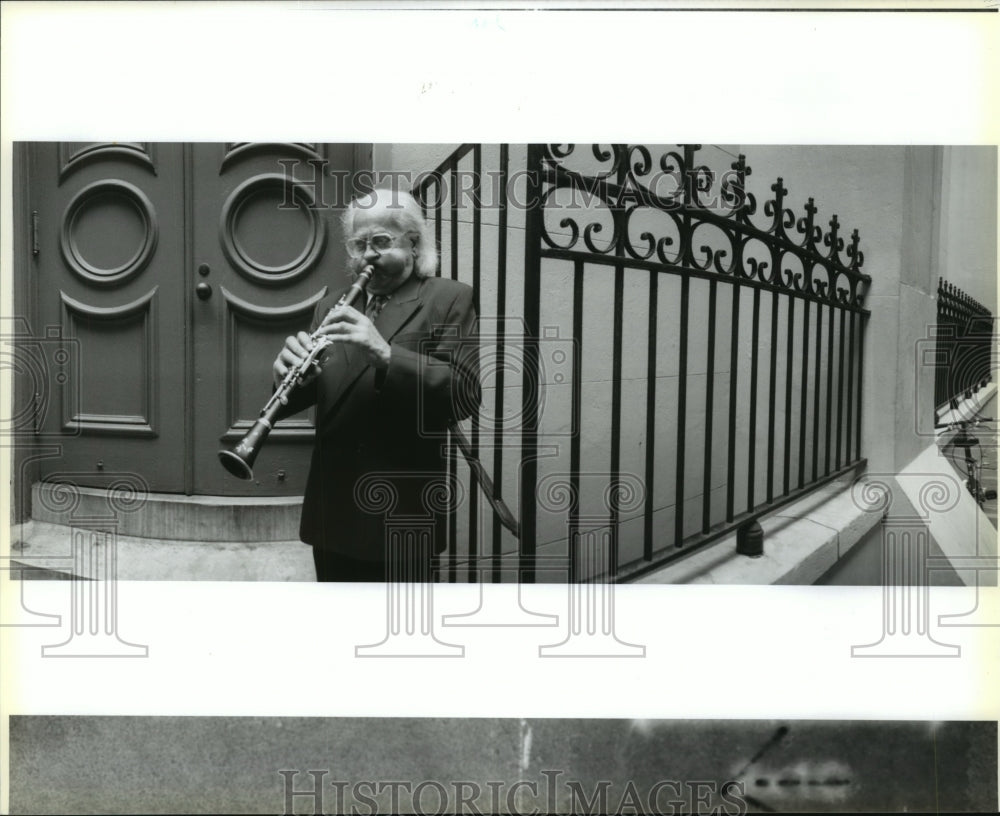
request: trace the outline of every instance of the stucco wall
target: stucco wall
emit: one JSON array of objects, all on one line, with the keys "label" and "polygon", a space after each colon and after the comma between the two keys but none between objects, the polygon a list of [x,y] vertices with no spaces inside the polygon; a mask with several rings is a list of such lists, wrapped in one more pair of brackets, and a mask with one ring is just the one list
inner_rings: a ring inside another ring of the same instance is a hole
[{"label": "stucco wall", "polygon": [[997,148],[993,146],[944,147],[942,174],[942,226],[938,265],[943,276],[996,313],[997,293]]},{"label": "stucco wall", "polygon": [[872,470],[889,471],[902,467],[929,443],[926,421],[933,403],[933,376],[921,376],[919,353],[936,321],[936,294],[938,278],[943,277],[986,305],[996,303],[997,183],[997,153],[994,147],[876,146],[742,146],[754,171],[748,188],[761,196],[764,181],[780,173],[792,200],[814,194],[818,208],[817,222],[826,226],[832,213],[839,214],[843,235],[857,227],[865,257],[864,269],[873,279],[867,302],[872,314],[865,339],[864,428],[862,442]]}]

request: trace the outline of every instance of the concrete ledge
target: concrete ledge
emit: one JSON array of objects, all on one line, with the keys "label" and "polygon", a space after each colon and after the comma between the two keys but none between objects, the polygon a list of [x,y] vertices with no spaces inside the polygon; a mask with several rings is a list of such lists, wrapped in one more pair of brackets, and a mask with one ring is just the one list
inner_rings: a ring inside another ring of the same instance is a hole
[{"label": "concrete ledge", "polygon": [[[316,581],[311,547],[297,540],[246,543],[169,540],[118,535],[116,539],[117,579],[122,580]],[[82,532],[79,528],[36,521],[12,527],[10,557],[21,564],[85,578],[101,579],[108,543],[82,530],[87,539],[75,565],[73,557],[73,534]],[[31,578],[30,574],[24,571],[23,578]]]},{"label": "concrete ledge", "polygon": [[757,559],[737,554],[735,533],[696,553],[637,580],[639,584],[674,584],[693,583],[766,585],[771,584],[813,584],[880,522],[883,512],[875,502],[861,506],[862,496],[852,496],[851,479],[846,478],[831,483],[760,521],[764,534],[764,554]]},{"label": "concrete ledge", "polygon": [[136,502],[117,508],[110,502],[108,490],[66,484],[39,482],[32,486],[32,521],[69,525],[72,517],[115,517],[119,535],[196,542],[265,542],[297,539],[302,501],[302,497],[254,497],[188,496],[177,494],[151,493],[137,497]]}]

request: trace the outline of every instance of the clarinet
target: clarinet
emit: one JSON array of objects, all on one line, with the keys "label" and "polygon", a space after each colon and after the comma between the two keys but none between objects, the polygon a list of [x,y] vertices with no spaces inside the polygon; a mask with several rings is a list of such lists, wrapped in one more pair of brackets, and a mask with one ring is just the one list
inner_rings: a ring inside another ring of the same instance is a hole
[{"label": "clarinet", "polygon": [[[287,404],[289,395],[306,377],[314,367],[319,368],[319,358],[334,341],[318,331],[309,336],[313,345],[306,357],[288,371],[283,379],[261,411],[258,418],[240,441],[231,450],[221,449],[218,454],[220,461],[227,471],[237,478],[250,481],[253,477],[252,467],[255,460],[274,425],[278,412]],[[373,267],[369,265],[362,270],[352,285],[329,311],[352,305],[364,291],[373,273]]]}]

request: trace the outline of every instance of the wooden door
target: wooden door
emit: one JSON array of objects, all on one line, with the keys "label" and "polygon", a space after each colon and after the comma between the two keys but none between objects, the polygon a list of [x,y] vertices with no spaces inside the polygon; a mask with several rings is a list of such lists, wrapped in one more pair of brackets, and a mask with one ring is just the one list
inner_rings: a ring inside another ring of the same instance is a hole
[{"label": "wooden door", "polygon": [[193,145],[192,165],[195,182],[192,211],[194,288],[202,287],[190,300],[194,355],[193,410],[195,416],[192,458],[195,492],[219,495],[301,495],[304,490],[314,430],[312,410],[278,423],[255,463],[253,481],[241,481],[226,472],[217,459],[218,450],[238,442],[256,418],[272,390],[271,366],[287,335],[308,328],[316,302],[328,291],[347,283],[339,221],[341,190],[334,185],[348,177],[353,165],[353,145],[273,144]]},{"label": "wooden door", "polygon": [[29,151],[28,203],[35,229],[29,279],[16,282],[29,288],[34,305],[32,334],[61,346],[55,365],[49,368],[45,410],[39,413],[44,435],[61,435],[62,458],[42,460],[42,476],[71,473],[79,484],[107,486],[106,473],[135,472],[155,491],[181,491],[184,486],[185,448],[185,397],[184,224],[182,154],[181,145],[137,143],[37,143]]},{"label": "wooden door", "polygon": [[154,491],[223,495],[300,495],[304,489],[313,434],[312,415],[304,414],[279,423],[256,463],[254,481],[242,482],[226,473],[216,454],[241,438],[271,393],[271,364],[288,334],[308,327],[315,302],[329,289],[344,284],[344,254],[338,218],[354,168],[354,146],[322,144],[38,143],[30,146],[27,206],[37,227],[30,279],[17,282],[31,290],[34,333],[64,344],[72,357],[50,369],[43,433],[61,435],[63,458],[43,461],[41,476],[70,473],[82,485],[108,486],[103,473],[136,472]]}]

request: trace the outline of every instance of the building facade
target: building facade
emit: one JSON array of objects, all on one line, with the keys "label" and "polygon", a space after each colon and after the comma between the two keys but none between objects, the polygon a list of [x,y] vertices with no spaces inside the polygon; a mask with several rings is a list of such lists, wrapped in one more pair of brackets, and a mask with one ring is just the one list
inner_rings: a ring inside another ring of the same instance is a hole
[{"label": "building facade", "polygon": [[[15,417],[21,418],[13,522],[67,521],[52,505],[53,484],[72,482],[92,497],[130,477],[149,500],[129,533],[160,541],[176,577],[198,577],[180,545],[171,559],[170,541],[247,543],[266,576],[265,553],[291,553],[313,429],[308,415],[280,422],[247,483],[221,469],[216,452],[241,438],[270,392],[270,364],[284,337],[308,323],[312,306],[327,291],[344,285],[339,213],[353,191],[376,185],[417,190],[436,228],[442,273],[476,289],[482,343],[484,406],[463,429],[493,486],[485,492],[456,450],[453,467],[465,486],[450,525],[447,570],[452,581],[485,577],[484,564],[507,581],[550,562],[563,564],[583,539],[599,542],[595,565],[569,567],[572,578],[609,568],[623,577],[651,569],[679,549],[720,539],[835,477],[898,473],[934,443],[934,376],[926,376],[923,350],[934,341],[938,284],[941,277],[992,309],[996,301],[996,149],[989,147],[858,147],[714,145],[551,146],[459,145],[31,143],[15,151],[15,305],[24,367],[15,380]],[[501,524],[490,500],[505,502],[522,526],[518,537]],[[844,580],[876,583],[874,561],[846,570]],[[311,578],[298,550],[294,568],[283,577]],[[819,273],[819,257],[834,257],[832,272]],[[561,183],[567,174],[594,184]],[[845,301],[833,291],[849,283]]]}]

